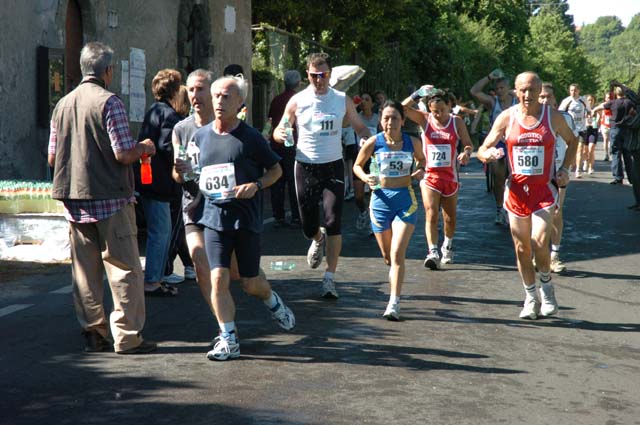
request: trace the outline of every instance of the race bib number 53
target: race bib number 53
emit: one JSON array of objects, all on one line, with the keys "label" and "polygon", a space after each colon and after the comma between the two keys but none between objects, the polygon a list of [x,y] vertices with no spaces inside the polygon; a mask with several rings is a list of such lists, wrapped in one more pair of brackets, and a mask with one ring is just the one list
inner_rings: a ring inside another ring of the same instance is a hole
[{"label": "race bib number 53", "polygon": [[226,163],[207,166],[201,169],[201,174],[199,183],[199,187],[202,193],[212,199],[230,199],[235,198],[235,193],[233,189],[236,185],[235,171],[233,163]]}]

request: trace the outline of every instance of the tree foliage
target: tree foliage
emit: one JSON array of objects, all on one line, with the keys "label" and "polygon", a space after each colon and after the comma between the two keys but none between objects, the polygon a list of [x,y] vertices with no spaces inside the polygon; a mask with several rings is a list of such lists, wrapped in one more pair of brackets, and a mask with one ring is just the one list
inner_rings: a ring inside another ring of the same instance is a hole
[{"label": "tree foliage", "polygon": [[588,60],[583,50],[576,45],[574,34],[570,30],[560,15],[554,11],[541,11],[537,16],[531,18],[530,25],[530,37],[527,42],[528,58],[533,69],[545,80],[553,82],[558,96],[567,92],[569,84],[578,83],[582,88],[584,92],[594,91],[596,87],[595,76],[595,68]]},{"label": "tree foliage", "polygon": [[636,14],[631,20],[627,28],[623,27],[622,22],[616,16],[606,16],[598,18],[595,23],[584,26],[579,32],[579,39],[580,45],[587,52],[589,60],[596,67],[594,72],[598,93],[603,93],[609,90],[609,82],[614,79],[622,82],[632,87],[637,87],[640,82],[640,14]]},{"label": "tree foliage", "polygon": [[[563,89],[573,82],[581,84],[584,92],[601,90],[612,77],[625,81],[633,80],[638,70],[632,62],[640,59],[636,46],[640,46],[640,15],[634,17],[626,30],[616,17],[602,17],[594,24],[585,26],[577,33],[566,0],[361,0],[357,1],[329,0],[319,3],[288,0],[263,0],[252,2],[253,23],[264,22],[335,49],[341,63],[356,63],[367,70],[364,82],[388,88],[390,81],[397,82],[391,96],[402,97],[406,95],[406,86],[429,83],[452,88],[460,94],[466,94],[473,82],[497,66],[511,76],[528,69],[534,70]],[[302,71],[301,59],[305,51],[315,49],[302,43],[297,60]],[[268,43],[256,36],[256,50],[265,49]]]}]

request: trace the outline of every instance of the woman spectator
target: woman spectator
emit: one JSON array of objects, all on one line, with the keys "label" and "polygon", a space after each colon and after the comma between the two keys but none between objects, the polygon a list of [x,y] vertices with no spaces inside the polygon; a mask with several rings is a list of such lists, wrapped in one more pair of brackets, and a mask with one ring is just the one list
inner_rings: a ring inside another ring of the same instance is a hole
[{"label": "woman spectator", "polygon": [[140,200],[146,221],[147,231],[145,271],[145,294],[152,296],[177,296],[177,288],[170,286],[163,282],[164,273],[168,257],[172,226],[171,225],[170,202],[175,198],[181,196],[179,187],[172,177],[173,158],[172,135],[173,128],[182,118],[176,111],[170,102],[174,102],[182,81],[180,73],[173,69],[162,69],[152,79],[152,93],[156,101],[151,106],[145,115],[139,135],[139,140],[150,139],[154,142],[157,154],[150,158],[153,178],[152,184],[142,185],[138,176],[136,180],[136,189],[140,195]]}]

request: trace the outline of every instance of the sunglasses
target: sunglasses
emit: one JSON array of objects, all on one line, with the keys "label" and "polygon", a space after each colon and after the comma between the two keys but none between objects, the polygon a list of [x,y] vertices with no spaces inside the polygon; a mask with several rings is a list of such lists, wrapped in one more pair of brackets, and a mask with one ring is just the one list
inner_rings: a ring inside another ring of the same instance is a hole
[{"label": "sunglasses", "polygon": [[330,71],[318,72],[309,72],[308,70],[307,74],[312,78],[315,79],[319,78],[326,79],[329,77],[330,73]]}]

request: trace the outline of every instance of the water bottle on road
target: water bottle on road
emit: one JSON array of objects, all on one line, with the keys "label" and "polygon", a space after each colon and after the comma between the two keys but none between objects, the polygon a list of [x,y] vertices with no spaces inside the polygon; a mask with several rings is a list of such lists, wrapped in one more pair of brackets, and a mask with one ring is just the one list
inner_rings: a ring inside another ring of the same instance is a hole
[{"label": "water bottle on road", "polygon": [[289,271],[295,269],[296,265],[295,262],[289,261],[271,261],[270,265],[270,269],[272,270],[281,271]]}]

